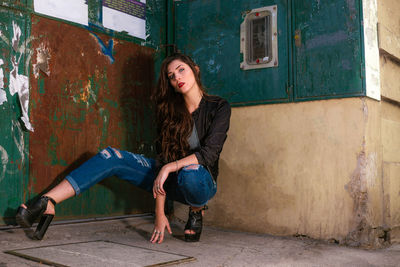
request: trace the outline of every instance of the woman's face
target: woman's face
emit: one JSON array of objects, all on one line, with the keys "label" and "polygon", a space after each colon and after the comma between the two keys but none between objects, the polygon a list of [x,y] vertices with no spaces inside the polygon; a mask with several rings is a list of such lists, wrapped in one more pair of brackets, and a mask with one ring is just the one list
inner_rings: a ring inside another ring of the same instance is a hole
[{"label": "woman's face", "polygon": [[193,72],[190,66],[178,59],[176,59],[169,64],[167,68],[167,75],[171,85],[176,91],[180,93],[185,94],[194,89],[194,90],[199,89]]}]

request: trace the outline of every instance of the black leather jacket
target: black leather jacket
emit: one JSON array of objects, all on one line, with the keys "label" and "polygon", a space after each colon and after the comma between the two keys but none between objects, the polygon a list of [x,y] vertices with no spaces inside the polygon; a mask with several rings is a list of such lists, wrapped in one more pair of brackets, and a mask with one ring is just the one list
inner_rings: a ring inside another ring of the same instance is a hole
[{"label": "black leather jacket", "polygon": [[192,117],[195,123],[200,144],[199,148],[193,151],[199,163],[204,166],[207,167],[214,179],[216,181],[219,171],[218,162],[225,141],[227,137],[227,132],[229,128],[231,112],[230,104],[224,99],[218,96],[203,96],[198,108],[192,113]]}]

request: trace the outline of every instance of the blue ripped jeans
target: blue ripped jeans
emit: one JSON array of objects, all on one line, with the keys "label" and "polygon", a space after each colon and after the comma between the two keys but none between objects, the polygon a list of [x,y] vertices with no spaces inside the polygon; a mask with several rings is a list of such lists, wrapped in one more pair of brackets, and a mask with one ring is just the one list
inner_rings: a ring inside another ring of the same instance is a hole
[{"label": "blue ripped jeans", "polygon": [[[108,147],[84,163],[78,168],[71,172],[66,178],[72,186],[77,195],[104,179],[111,176],[115,176],[128,181],[138,187],[152,193],[153,183],[158,173],[159,168],[156,165],[156,161],[152,159],[146,158],[141,155]],[[168,198],[176,201],[196,207],[200,207],[204,205],[215,195],[217,187],[209,172],[201,165],[190,165],[181,169],[178,173],[171,173],[164,184],[164,188]]]}]

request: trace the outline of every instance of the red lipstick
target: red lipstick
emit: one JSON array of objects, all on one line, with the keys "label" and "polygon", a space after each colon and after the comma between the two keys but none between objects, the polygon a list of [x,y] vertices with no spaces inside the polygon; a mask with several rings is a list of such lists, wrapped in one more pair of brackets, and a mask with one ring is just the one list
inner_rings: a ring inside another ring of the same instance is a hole
[{"label": "red lipstick", "polygon": [[179,83],[178,84],[179,89],[180,88],[186,83],[181,82]]}]

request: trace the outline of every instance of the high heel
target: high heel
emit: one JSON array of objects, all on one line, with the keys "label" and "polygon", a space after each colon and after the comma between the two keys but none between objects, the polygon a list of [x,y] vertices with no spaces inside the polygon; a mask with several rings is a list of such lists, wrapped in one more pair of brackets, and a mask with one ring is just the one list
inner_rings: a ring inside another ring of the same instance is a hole
[{"label": "high heel", "polygon": [[35,203],[27,208],[19,207],[16,217],[17,224],[24,228],[28,228],[32,226],[32,225],[37,219],[41,217],[41,219],[34,233],[34,238],[40,240],[42,239],[48,227],[54,216],[55,215],[49,214],[42,214],[46,211],[48,202],[49,201],[56,205],[56,202],[51,198],[47,196],[41,196]]},{"label": "high heel", "polygon": [[189,215],[188,220],[185,226],[185,230],[191,230],[195,232],[194,234],[189,234],[185,233],[185,241],[188,242],[198,242],[202,231],[203,219],[202,211],[208,209],[208,208],[209,207],[205,206],[203,208],[197,211],[193,211],[191,207],[189,209]]},{"label": "high heel", "polygon": [[33,238],[39,240],[41,240],[46,232],[51,222],[54,217],[54,215],[50,214],[46,214],[42,215],[41,219],[33,235]]}]

